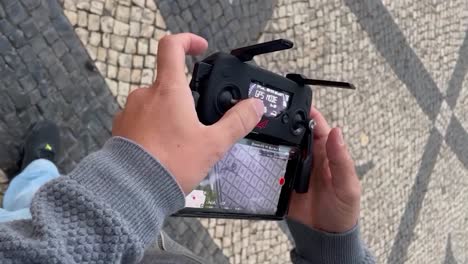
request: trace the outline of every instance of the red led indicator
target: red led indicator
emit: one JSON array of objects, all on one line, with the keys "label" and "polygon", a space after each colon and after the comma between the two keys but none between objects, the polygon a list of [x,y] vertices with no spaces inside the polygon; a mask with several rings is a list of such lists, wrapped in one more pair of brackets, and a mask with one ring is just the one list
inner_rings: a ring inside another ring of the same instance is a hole
[{"label": "red led indicator", "polygon": [[282,176],[279,180],[279,185],[283,186],[285,182],[284,176],[283,178]]},{"label": "red led indicator", "polygon": [[192,196],[192,199],[195,200],[197,198],[194,196]]}]

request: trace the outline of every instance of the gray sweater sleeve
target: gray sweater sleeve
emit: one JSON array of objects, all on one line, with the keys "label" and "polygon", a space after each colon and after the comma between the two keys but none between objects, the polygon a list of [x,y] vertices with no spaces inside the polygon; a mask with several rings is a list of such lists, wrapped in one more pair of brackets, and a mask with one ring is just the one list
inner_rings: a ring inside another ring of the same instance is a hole
[{"label": "gray sweater sleeve", "polygon": [[0,263],[135,263],[142,259],[145,249],[155,238],[166,216],[184,207],[184,195],[177,183],[158,161],[136,144],[122,138],[111,138],[101,150],[88,156],[69,174],[61,177],[45,185],[36,193],[31,206],[32,220],[15,221],[0,224]]},{"label": "gray sweater sleeve", "polygon": [[371,264],[375,263],[375,259],[364,245],[360,239],[358,224],[348,232],[335,234],[321,231],[313,229],[291,219],[287,219],[288,226],[295,243],[296,248],[291,251],[291,258],[294,264]]}]

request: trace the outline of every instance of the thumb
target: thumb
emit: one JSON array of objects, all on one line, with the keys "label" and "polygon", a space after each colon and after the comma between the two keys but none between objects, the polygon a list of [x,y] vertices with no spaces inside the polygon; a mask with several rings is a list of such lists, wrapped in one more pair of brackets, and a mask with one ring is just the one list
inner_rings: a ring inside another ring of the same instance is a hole
[{"label": "thumb", "polygon": [[264,113],[264,106],[262,101],[258,99],[249,98],[251,99],[242,100],[224,114],[222,118],[218,122],[213,125],[213,127],[217,132],[218,134],[223,135],[223,137],[227,138],[228,142],[225,142],[230,146],[245,136],[253,130],[260,120]]},{"label": "thumb", "polygon": [[332,184],[338,194],[342,194],[344,199],[358,200],[360,196],[360,184],[355,170],[354,163],[348,151],[340,128],[333,128],[329,134],[326,144],[326,149],[329,166],[332,178]]}]

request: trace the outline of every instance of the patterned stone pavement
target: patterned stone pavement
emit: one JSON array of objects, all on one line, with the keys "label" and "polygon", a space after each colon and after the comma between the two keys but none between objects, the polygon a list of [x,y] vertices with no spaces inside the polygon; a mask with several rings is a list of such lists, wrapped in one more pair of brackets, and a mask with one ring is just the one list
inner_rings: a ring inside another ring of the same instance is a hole
[{"label": "patterned stone pavement", "polygon": [[[277,38],[288,38],[295,42],[295,49],[256,58],[256,63],[277,73],[298,72],[317,78],[339,79],[353,82],[358,87],[355,92],[315,88],[314,103],[333,124],[342,127],[357,165],[363,188],[361,221],[363,237],[381,263],[468,263],[468,178],[468,91],[466,82],[468,67],[468,1],[460,1],[288,0],[266,1],[222,0],[216,1],[154,0],[61,0],[61,6],[53,0],[1,0],[0,5],[0,51],[3,65],[0,92],[3,100],[0,106],[0,164],[2,169],[14,170],[14,162],[19,154],[18,146],[26,128],[37,118],[52,118],[63,124],[69,149],[60,166],[66,171],[85,154],[97,148],[109,134],[110,116],[118,107],[113,98],[122,106],[128,93],[137,86],[150,84],[155,76],[156,44],[166,32],[192,31],[208,38],[211,52]],[[292,245],[282,230],[283,224],[274,222],[179,218],[170,221],[165,225],[171,235],[198,254],[210,257],[211,261],[218,263],[286,263]],[[187,58],[187,69],[191,69],[196,58]],[[203,248],[197,247],[195,241],[203,241]],[[96,63],[97,71],[92,67],[91,59]],[[64,21],[62,10],[70,22]]]},{"label": "patterned stone pavement", "polygon": [[0,98],[0,168],[10,174],[17,170],[16,162],[20,155],[20,146],[28,128],[39,119],[50,119],[60,124],[62,131],[64,153],[60,157],[58,164],[62,172],[66,172],[73,168],[76,163],[88,153],[99,148],[109,137],[112,124],[112,117],[118,106],[106,86],[103,78],[95,68],[86,50],[77,38],[60,5],[54,0],[47,1],[37,0],[1,0],[0,5]]}]

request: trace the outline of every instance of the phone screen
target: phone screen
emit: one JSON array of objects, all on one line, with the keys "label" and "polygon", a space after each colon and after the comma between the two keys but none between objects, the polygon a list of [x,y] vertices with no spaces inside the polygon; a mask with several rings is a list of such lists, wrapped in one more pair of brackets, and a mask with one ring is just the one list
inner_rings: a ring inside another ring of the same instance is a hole
[{"label": "phone screen", "polygon": [[186,196],[186,208],[201,208],[220,212],[273,215],[276,213],[282,188],[285,183],[285,176],[287,164],[294,147],[279,145],[273,145],[249,139],[242,139],[231,148],[219,162],[215,164],[213,168],[208,175],[190,194]]}]

